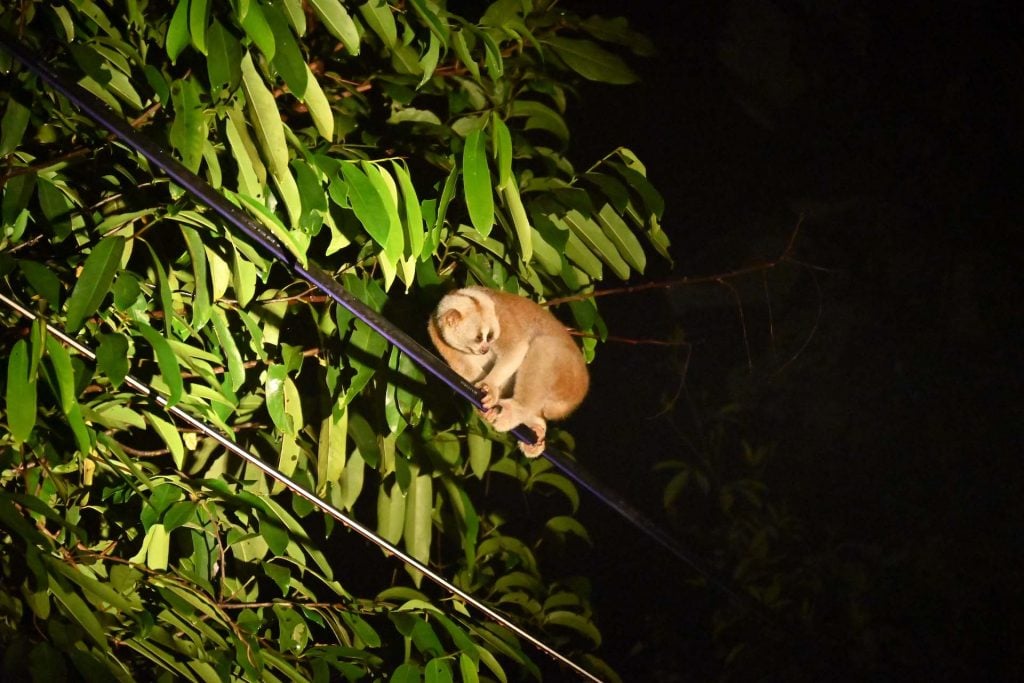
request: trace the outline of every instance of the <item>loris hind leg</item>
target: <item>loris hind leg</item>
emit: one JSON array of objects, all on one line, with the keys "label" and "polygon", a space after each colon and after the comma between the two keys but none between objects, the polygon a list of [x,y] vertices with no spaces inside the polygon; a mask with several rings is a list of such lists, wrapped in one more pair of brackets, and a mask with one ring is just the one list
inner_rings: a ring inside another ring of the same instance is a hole
[{"label": "loris hind leg", "polygon": [[512,397],[499,400],[485,415],[498,431],[508,431],[520,424],[529,427],[538,438],[535,444],[520,443],[521,450],[530,458],[539,457],[545,449],[546,422],[545,417],[557,418],[565,414],[562,397],[558,395],[555,385],[564,368],[563,350],[557,341],[546,337],[539,337],[534,340],[516,373]]},{"label": "loris hind leg", "polygon": [[519,443],[520,448],[527,457],[534,458],[539,457],[545,449],[546,421],[528,406],[521,403],[514,398],[507,398],[499,401],[495,409],[488,411],[485,416],[498,432],[506,432],[521,424],[525,425],[533,431],[536,437],[536,441],[533,445],[523,442]]}]

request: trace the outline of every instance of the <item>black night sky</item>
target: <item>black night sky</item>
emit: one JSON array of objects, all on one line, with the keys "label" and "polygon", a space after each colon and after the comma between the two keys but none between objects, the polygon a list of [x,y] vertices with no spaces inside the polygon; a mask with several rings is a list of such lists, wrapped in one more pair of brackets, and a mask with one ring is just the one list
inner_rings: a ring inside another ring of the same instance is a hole
[{"label": "black night sky", "polygon": [[[645,81],[629,89],[589,86],[572,105],[573,157],[580,168],[620,144],[634,148],[667,201],[663,226],[672,238],[676,268],[651,267],[643,281],[726,273],[777,259],[800,223],[790,260],[768,271],[716,283],[608,297],[600,303],[613,336],[665,340],[680,330],[689,346],[606,344],[598,353],[591,396],[570,423],[580,460],[727,577],[736,571],[737,558],[717,547],[711,531],[724,523],[689,494],[670,517],[660,502],[669,475],[654,466],[664,460],[694,461],[711,424],[727,424],[725,439],[771,449],[760,475],[769,501],[796,521],[775,571],[790,578],[805,573],[834,580],[813,589],[815,617],[779,634],[749,615],[730,644],[747,643],[748,661],[729,670],[710,633],[711,614],[728,608],[729,598],[714,589],[693,586],[694,573],[588,497],[582,507],[596,546],[575,556],[594,579],[594,601],[605,642],[602,652],[627,681],[741,680],[1020,680],[1024,665],[1018,641],[1022,611],[1020,536],[1021,380],[1019,241],[1024,69],[1022,11],[1010,4],[820,2],[735,0],[718,3],[583,3],[584,10],[629,17],[631,24],[653,38],[660,52],[652,59],[632,61]],[[684,382],[680,362],[690,354]]]}]

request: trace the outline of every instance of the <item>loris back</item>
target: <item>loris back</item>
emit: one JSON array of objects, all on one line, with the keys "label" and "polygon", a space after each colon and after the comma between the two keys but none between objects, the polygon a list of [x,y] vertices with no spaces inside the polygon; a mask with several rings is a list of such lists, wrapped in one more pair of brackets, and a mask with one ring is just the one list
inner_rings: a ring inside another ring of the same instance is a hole
[{"label": "loris back", "polygon": [[538,445],[520,444],[528,456],[542,453],[547,420],[565,418],[582,402],[589,386],[589,378],[583,356],[563,325],[550,312],[526,298],[482,287],[468,287],[448,294],[441,301],[427,328],[437,349],[456,372],[485,391],[483,402],[486,417],[498,431],[508,431],[520,423],[529,426],[538,436]]}]

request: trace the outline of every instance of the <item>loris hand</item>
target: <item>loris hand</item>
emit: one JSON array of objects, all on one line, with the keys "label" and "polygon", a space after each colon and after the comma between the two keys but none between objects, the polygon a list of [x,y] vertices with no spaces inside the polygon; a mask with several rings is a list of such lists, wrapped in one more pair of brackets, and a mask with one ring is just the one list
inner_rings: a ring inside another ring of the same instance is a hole
[{"label": "loris hand", "polygon": [[486,382],[480,382],[475,386],[484,392],[484,394],[481,398],[481,403],[484,409],[485,413],[491,413],[498,404],[500,398],[497,392]]}]

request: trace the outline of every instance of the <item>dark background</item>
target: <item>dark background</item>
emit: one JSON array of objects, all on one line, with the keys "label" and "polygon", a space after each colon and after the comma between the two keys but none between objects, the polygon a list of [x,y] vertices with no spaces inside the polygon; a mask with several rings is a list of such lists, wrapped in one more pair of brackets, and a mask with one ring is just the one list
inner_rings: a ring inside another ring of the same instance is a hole
[{"label": "dark background", "polygon": [[[674,269],[655,264],[637,282],[724,273],[777,259],[800,224],[790,259],[774,268],[710,285],[688,285],[603,298],[600,306],[613,336],[666,340],[682,333],[685,347],[610,343],[599,349],[590,398],[570,422],[580,461],[677,536],[696,558],[730,581],[741,576],[742,555],[721,549],[730,524],[691,490],[667,513],[661,503],[669,475],[655,466],[663,460],[699,461],[707,452],[709,426],[731,414],[724,452],[737,451],[740,439],[770,453],[756,477],[766,486],[765,500],[794,520],[773,570],[783,577],[818,576],[818,586],[787,593],[808,608],[783,607],[779,622],[765,624],[716,588],[693,584],[697,575],[588,496],[582,512],[596,543],[578,554],[594,579],[594,605],[605,640],[601,653],[628,680],[1020,680],[1022,603],[1020,549],[1021,365],[1020,206],[1024,61],[1022,9],[1009,4],[734,1],[717,3],[575,3],[581,12],[624,16],[656,42],[656,57],[631,60],[644,82],[624,89],[586,85],[570,108],[574,158],[582,169],[620,143],[635,150],[667,201],[663,227],[673,240]],[[725,614],[735,618],[730,629],[715,631]],[[747,656],[727,660],[734,646]]]}]

